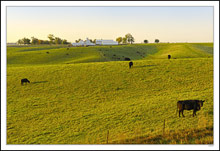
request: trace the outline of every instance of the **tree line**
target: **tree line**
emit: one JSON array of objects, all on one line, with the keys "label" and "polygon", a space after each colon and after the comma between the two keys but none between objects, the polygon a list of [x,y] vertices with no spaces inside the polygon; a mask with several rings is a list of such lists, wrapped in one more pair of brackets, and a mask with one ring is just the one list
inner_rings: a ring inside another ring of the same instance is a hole
[{"label": "tree line", "polygon": [[[25,38],[19,39],[17,43],[20,44],[31,44],[35,45],[46,44],[72,44],[65,39],[62,39],[58,37],[56,37],[52,34],[50,34],[47,36],[49,40],[43,40],[33,37],[30,38],[32,39],[27,38],[23,37]],[[116,38],[116,41],[120,44],[132,44],[134,41],[134,37],[129,33],[124,36],[125,37],[120,37]],[[92,39],[89,40],[93,43],[96,43],[96,39],[92,40]],[[159,39],[155,39],[155,43],[159,43]],[[77,43],[83,39],[79,39],[74,41],[76,42]],[[149,41],[145,39],[144,42],[145,43],[149,43]]]},{"label": "tree line", "polygon": [[[128,44],[128,43],[132,44],[134,41],[134,37],[129,33],[124,36],[126,37],[120,37],[116,38],[116,41],[120,44]],[[159,39],[155,39],[155,43],[159,43]],[[149,43],[149,41],[145,39],[144,42],[145,43]]]},{"label": "tree line", "polygon": [[134,37],[129,33],[124,36],[126,37],[120,37],[116,38],[116,40],[120,45],[120,43],[124,44],[128,44],[128,43],[132,44],[134,41]]},{"label": "tree line", "polygon": [[69,42],[65,39],[61,39],[60,37],[56,37],[52,34],[49,34],[48,37],[49,40],[43,40],[33,37],[31,37],[31,39],[25,37],[21,39],[20,39],[16,42],[19,44],[31,44],[35,45],[46,44],[70,44],[70,42]]}]

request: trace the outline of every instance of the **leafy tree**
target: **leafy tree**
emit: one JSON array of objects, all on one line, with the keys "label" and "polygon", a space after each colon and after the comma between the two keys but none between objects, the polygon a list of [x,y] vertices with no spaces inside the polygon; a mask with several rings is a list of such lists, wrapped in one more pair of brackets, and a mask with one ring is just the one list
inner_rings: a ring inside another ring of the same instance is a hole
[{"label": "leafy tree", "polygon": [[80,39],[80,37],[79,39],[74,41],[77,43],[82,40]]},{"label": "leafy tree", "polygon": [[56,44],[61,44],[62,43],[62,39],[58,37],[55,37],[54,42]]},{"label": "leafy tree", "polygon": [[24,37],[22,40],[22,43],[25,44],[30,44],[30,42],[31,40],[27,38]]},{"label": "leafy tree", "polygon": [[122,42],[123,38],[121,37],[119,37],[115,40],[120,44]]},{"label": "leafy tree", "polygon": [[155,43],[159,43],[159,39],[155,39]]},{"label": "leafy tree", "polygon": [[34,45],[38,44],[38,39],[34,37],[31,37],[32,41],[31,40],[31,44],[35,44]]},{"label": "leafy tree", "polygon": [[50,44],[50,41],[46,40],[42,42],[44,43],[42,44]]},{"label": "leafy tree", "polygon": [[38,43],[39,44],[43,44],[43,40],[40,40],[39,38]]},{"label": "leafy tree", "polygon": [[17,43],[20,44],[24,44],[23,40],[21,39],[19,39]]},{"label": "leafy tree", "polygon": [[144,40],[144,43],[148,43],[148,40]]},{"label": "leafy tree", "polygon": [[134,37],[129,33],[124,36],[126,37],[128,42],[131,44],[134,42]]},{"label": "leafy tree", "polygon": [[48,37],[50,41],[50,44],[53,44],[55,39],[53,34],[49,34]]},{"label": "leafy tree", "polygon": [[95,38],[92,42],[92,43],[96,44],[96,40]]},{"label": "leafy tree", "polygon": [[63,39],[62,42],[62,44],[69,44],[66,39]]},{"label": "leafy tree", "polygon": [[123,37],[122,42],[123,44],[127,44],[127,38],[125,37]]}]

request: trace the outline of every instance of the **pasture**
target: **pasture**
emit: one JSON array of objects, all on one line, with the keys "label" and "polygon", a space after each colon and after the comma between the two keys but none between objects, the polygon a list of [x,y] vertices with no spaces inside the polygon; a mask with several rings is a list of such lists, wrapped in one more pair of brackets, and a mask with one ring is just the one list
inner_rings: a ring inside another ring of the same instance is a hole
[{"label": "pasture", "polygon": [[[120,46],[71,47],[68,51],[66,47],[50,46],[32,47],[7,47],[7,144],[106,144],[107,134],[109,131],[108,143],[112,144],[137,143],[158,144],[164,143],[179,144],[213,144],[213,43],[204,43],[198,44],[182,43],[180,44],[140,44]],[[184,111],[185,118],[178,118],[176,101],[186,99],[196,99],[205,100],[204,105],[200,111],[198,111],[196,117],[192,117],[192,111]],[[124,57],[130,57],[135,65],[129,70],[128,61],[123,60]],[[31,83],[21,85],[21,78],[28,78]],[[166,124],[165,132],[162,136],[164,119]],[[172,56],[168,61],[167,57],[168,53]]]}]

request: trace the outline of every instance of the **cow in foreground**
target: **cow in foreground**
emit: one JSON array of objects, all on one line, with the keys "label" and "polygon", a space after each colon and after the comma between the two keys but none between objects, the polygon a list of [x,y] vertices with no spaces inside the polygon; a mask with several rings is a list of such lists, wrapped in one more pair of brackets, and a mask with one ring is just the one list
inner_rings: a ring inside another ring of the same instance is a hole
[{"label": "cow in foreground", "polygon": [[130,69],[133,65],[133,62],[131,60],[129,63],[129,67]]},{"label": "cow in foreground", "polygon": [[26,78],[22,79],[21,80],[21,85],[23,85],[23,83],[30,83],[30,81]]},{"label": "cow in foreground", "polygon": [[180,116],[181,112],[183,117],[184,117],[183,112],[185,110],[193,110],[193,118],[195,114],[196,116],[196,112],[200,110],[203,105],[203,102],[205,101],[201,100],[181,100],[183,101],[178,101],[177,104],[177,111],[179,108],[179,118]]}]

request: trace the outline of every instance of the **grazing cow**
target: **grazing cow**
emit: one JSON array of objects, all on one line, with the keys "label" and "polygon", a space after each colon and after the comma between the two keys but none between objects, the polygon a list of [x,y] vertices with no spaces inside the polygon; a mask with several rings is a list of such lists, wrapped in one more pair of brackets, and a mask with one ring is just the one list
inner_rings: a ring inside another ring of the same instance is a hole
[{"label": "grazing cow", "polygon": [[23,83],[28,83],[26,82],[30,83],[30,81],[26,78],[22,79],[21,80],[21,85],[23,85]]},{"label": "grazing cow", "polygon": [[69,48],[66,49],[69,50]]},{"label": "grazing cow", "polygon": [[133,62],[131,60],[129,63],[129,67],[130,69],[133,65]]},{"label": "grazing cow", "polygon": [[45,52],[48,54],[49,54],[49,52]]},{"label": "grazing cow", "polygon": [[168,59],[171,59],[171,55],[168,55]]},{"label": "grazing cow", "polygon": [[182,101],[178,101],[177,104],[177,111],[179,108],[179,116],[180,118],[180,114],[182,111],[182,115],[184,118],[183,111],[186,110],[193,110],[193,118],[195,114],[196,116],[196,111],[199,111],[203,105],[203,102],[205,101],[199,100],[184,100]]},{"label": "grazing cow", "polygon": [[124,61],[125,60],[126,61],[130,61],[132,59],[125,57]]}]

